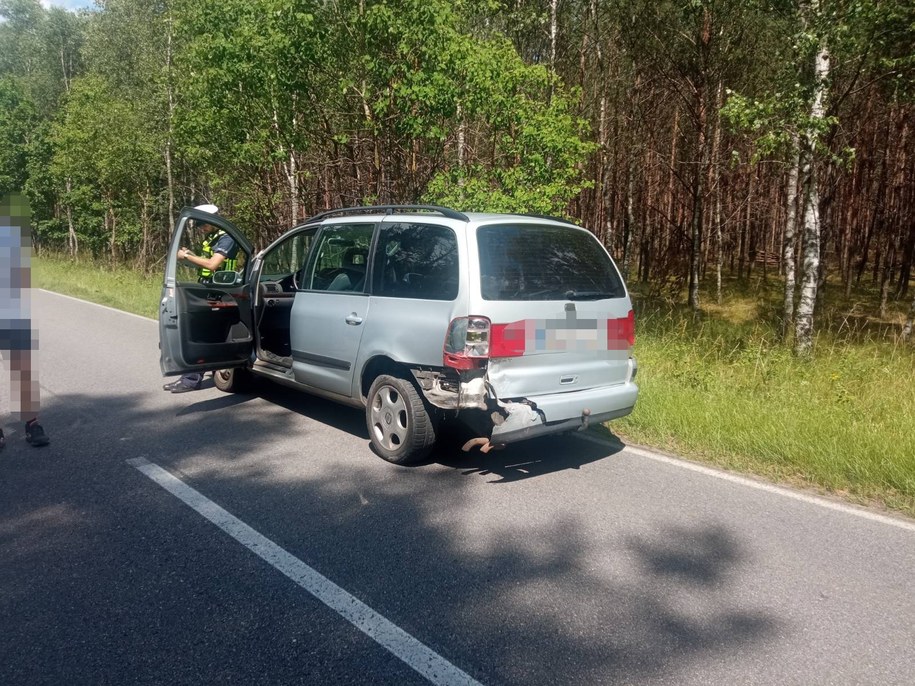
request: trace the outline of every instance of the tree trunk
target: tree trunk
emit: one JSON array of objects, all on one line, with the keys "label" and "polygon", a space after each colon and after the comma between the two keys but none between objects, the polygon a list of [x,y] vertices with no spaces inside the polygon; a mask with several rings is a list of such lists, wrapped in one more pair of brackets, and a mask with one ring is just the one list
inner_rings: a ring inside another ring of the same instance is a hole
[{"label": "tree trunk", "polygon": [[116,250],[116,220],[113,200],[110,195],[106,197],[107,210],[106,208],[106,227],[110,232],[109,246],[110,254],[110,258],[112,266],[116,265],[117,261]]},{"label": "tree trunk", "polygon": [[289,185],[290,201],[292,220],[291,224],[295,225],[299,220],[299,177],[296,157],[295,156],[295,149],[291,147],[288,155],[287,170],[287,177]]},{"label": "tree trunk", "polygon": [[150,226],[149,218],[150,188],[148,182],[144,193],[140,194],[141,210],[141,222],[142,242],[140,250],[138,254],[137,268],[144,271],[148,271],[150,266],[152,252],[149,228]]},{"label": "tree trunk", "polygon": [[[457,165],[459,170],[463,170],[465,163],[466,131],[466,124],[463,113],[463,108],[460,102],[457,103],[456,116],[458,120],[457,139],[456,143],[457,147]],[[463,177],[459,177],[460,182],[463,183]]]},{"label": "tree trunk", "polygon": [[174,124],[175,102],[172,80],[172,48],[173,26],[171,16],[169,12],[166,59],[166,82],[168,105],[168,120],[165,153],[166,172],[168,191],[169,213],[169,232],[176,226],[175,207],[175,198],[174,181],[172,165],[172,147],[174,135]]},{"label": "tree trunk", "polygon": [[626,207],[624,217],[623,260],[623,273],[624,279],[628,279],[631,266],[631,247],[633,243],[633,235],[635,231],[634,200],[634,177],[633,162],[631,158],[627,165]]},{"label": "tree trunk", "polygon": [[693,208],[691,222],[691,239],[689,285],[689,306],[695,313],[700,309],[699,292],[702,233],[704,218],[704,208],[706,189],[708,157],[708,99],[707,95],[708,83],[707,65],[712,32],[711,15],[706,7],[703,12],[703,18],[697,34],[701,62],[695,82],[694,93],[694,102],[696,117],[696,153],[698,163],[695,168],[692,191]]},{"label": "tree trunk", "polygon": [[738,280],[742,280],[749,277],[749,268],[747,264],[748,245],[752,210],[754,198],[756,170],[754,166],[749,166],[749,173],[747,197],[744,220],[740,222],[740,231],[737,260],[738,261],[737,274]]},{"label": "tree trunk", "polygon": [[[550,48],[549,61],[550,71],[554,76],[556,73],[556,63],[558,32],[558,8],[559,0],[550,0]],[[550,93],[552,96],[553,87],[551,83],[550,88]]]},{"label": "tree trunk", "polygon": [[907,320],[902,331],[902,340],[907,341],[912,332],[913,328],[913,322],[915,322],[915,299],[913,299],[908,314]]},{"label": "tree trunk", "polygon": [[[66,203],[66,211],[68,226],[68,249],[71,258],[75,258],[78,253],[78,237],[76,233],[72,215],[72,208],[69,196]],[[66,180],[66,191],[68,196],[72,191],[72,178],[68,176]]]},{"label": "tree trunk", "polygon": [[785,220],[783,250],[784,274],[783,308],[781,333],[783,341],[787,341],[794,320],[794,297],[796,285],[795,260],[796,227],[797,207],[797,189],[799,174],[799,166],[801,162],[797,135],[792,137],[792,160],[787,183],[786,216]]},{"label": "tree trunk", "polygon": [[[804,271],[800,299],[798,306],[795,333],[795,353],[800,356],[809,355],[812,349],[814,328],[814,309],[816,301],[819,273],[820,239],[819,195],[814,158],[817,141],[817,133],[815,127],[810,127],[806,132],[804,168],[804,230],[803,237]],[[821,38],[814,65],[814,95],[811,110],[811,119],[816,121],[824,119],[825,113],[826,80],[829,76],[830,64],[825,40]],[[814,0],[812,7],[814,13],[819,13],[819,2]]]},{"label": "tree trunk", "polygon": [[899,243],[898,234],[894,225],[890,230],[890,234],[887,239],[887,245],[880,285],[879,318],[886,318],[891,280],[895,271]]}]

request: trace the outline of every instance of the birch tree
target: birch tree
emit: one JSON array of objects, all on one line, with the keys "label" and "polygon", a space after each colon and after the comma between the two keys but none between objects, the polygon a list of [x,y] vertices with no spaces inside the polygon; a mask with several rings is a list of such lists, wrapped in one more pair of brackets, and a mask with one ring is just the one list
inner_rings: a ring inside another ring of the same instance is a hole
[{"label": "birch tree", "polygon": [[801,289],[796,315],[794,351],[799,356],[809,355],[812,349],[814,328],[814,310],[817,296],[820,256],[820,223],[819,194],[815,156],[821,132],[826,124],[825,108],[830,70],[830,58],[824,32],[820,26],[820,0],[811,0],[810,4],[802,7],[805,25],[810,33],[811,42],[815,45],[815,54],[813,58],[813,80],[809,123],[804,134],[801,169],[802,186],[803,226],[802,243],[803,265]]}]

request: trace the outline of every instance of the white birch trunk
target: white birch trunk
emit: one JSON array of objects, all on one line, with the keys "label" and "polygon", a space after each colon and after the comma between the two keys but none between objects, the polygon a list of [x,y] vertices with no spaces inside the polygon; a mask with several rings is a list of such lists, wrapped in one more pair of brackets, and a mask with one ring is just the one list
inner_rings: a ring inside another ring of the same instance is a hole
[{"label": "white birch trunk", "polygon": [[634,199],[634,177],[633,162],[631,158],[627,165],[627,181],[625,221],[626,225],[624,233],[623,260],[623,273],[624,279],[628,281],[631,268],[631,264],[632,260],[631,256],[633,241],[633,234],[635,230]]},{"label": "white birch trunk", "polygon": [[291,147],[288,155],[287,174],[287,179],[289,184],[289,188],[291,204],[292,224],[296,224],[299,220],[298,175],[297,162],[294,147]]},{"label": "white birch trunk", "polygon": [[[457,105],[456,115],[458,120],[457,141],[457,165],[460,171],[465,165],[466,126],[463,114],[463,107],[459,101]],[[463,183],[463,178],[459,176],[461,183]]]},{"label": "white birch trunk", "polygon": [[[805,136],[804,185],[803,278],[797,312],[795,331],[795,353],[800,356],[809,355],[812,349],[814,326],[813,316],[817,293],[820,256],[820,227],[818,186],[813,156],[815,151],[818,134],[814,127],[810,127]],[[825,40],[821,39],[814,63],[814,74],[815,82],[813,102],[811,108],[811,121],[823,120],[825,113],[826,82],[829,76],[830,67],[829,56]],[[815,0],[811,6],[814,16],[819,12],[819,3]]]},{"label": "white birch trunk", "polygon": [[554,75],[556,72],[556,61],[558,30],[558,0],[550,0],[550,70]]},{"label": "white birch trunk", "polygon": [[792,161],[787,184],[786,216],[785,220],[783,250],[784,278],[782,329],[782,338],[786,341],[794,320],[794,298],[796,286],[795,251],[797,211],[797,196],[800,160],[798,146],[798,138],[795,134],[792,143]]}]

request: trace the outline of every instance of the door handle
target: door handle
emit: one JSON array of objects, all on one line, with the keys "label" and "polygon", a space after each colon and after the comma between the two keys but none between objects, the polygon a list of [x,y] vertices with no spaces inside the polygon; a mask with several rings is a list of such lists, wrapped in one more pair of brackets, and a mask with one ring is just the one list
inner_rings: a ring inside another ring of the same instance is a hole
[{"label": "door handle", "polygon": [[358,316],[356,312],[353,312],[345,318],[346,324],[353,326],[358,326],[363,322],[363,318]]}]

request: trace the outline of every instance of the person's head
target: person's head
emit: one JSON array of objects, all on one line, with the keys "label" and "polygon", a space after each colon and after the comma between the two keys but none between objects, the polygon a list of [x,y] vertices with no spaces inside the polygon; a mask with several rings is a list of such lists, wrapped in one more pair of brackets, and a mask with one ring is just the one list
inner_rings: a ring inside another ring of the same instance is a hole
[{"label": "person's head", "polygon": [[[195,219],[194,221],[196,229],[206,235],[211,233],[217,229],[214,226],[204,219]],[[202,204],[194,207],[195,210],[199,210],[211,214],[218,214],[218,207],[213,204]]]}]

